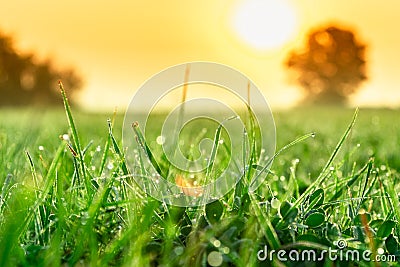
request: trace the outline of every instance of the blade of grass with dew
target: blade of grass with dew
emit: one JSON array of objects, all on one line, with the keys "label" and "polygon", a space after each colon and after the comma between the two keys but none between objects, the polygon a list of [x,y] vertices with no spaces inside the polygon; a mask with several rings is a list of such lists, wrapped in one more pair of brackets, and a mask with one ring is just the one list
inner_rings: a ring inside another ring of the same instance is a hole
[{"label": "blade of grass with dew", "polygon": [[33,205],[29,210],[29,211],[24,219],[23,223],[21,223],[20,228],[16,231],[20,234],[25,233],[31,221],[40,205],[44,202],[54,183],[56,175],[57,167],[59,161],[63,155],[65,146],[64,142],[61,142],[52,161],[45,177],[43,180],[43,185],[39,187],[42,189]]},{"label": "blade of grass with dew", "polygon": [[379,186],[379,192],[381,200],[380,202],[381,206],[382,213],[383,217],[384,217],[388,216],[390,209],[389,211],[390,202],[387,197],[385,188],[383,183],[382,178],[381,176],[378,176]]},{"label": "blade of grass with dew", "polygon": [[247,159],[248,151],[248,144],[247,133],[246,128],[243,128],[242,139],[242,162],[243,170],[238,170],[243,173],[235,187],[235,189],[233,197],[234,203],[234,208],[232,208],[236,211],[241,212],[240,206],[241,206],[244,194],[243,190],[245,185],[243,180],[246,176],[249,168],[248,165]]},{"label": "blade of grass with dew", "polygon": [[[373,159],[370,159],[368,163],[367,173],[366,174],[364,180],[363,187],[362,187],[363,189],[359,191],[359,193],[357,197],[361,199],[360,200],[358,204],[357,209],[358,211],[361,207],[361,204],[364,202],[366,194],[365,196],[365,194],[367,190],[367,187],[369,179],[370,178],[373,165]],[[359,188],[361,188],[361,185],[362,181],[360,178],[360,183]]]},{"label": "blade of grass with dew", "polygon": [[214,166],[214,164],[216,157],[219,145],[220,138],[223,125],[223,123],[228,122],[226,121],[232,120],[237,118],[237,116],[232,116],[222,121],[218,126],[215,133],[212,150],[209,158],[208,165],[206,171],[206,179],[205,184],[207,184]]},{"label": "blade of grass with dew", "polygon": [[271,249],[278,249],[281,245],[278,236],[273,227],[268,217],[265,213],[265,212],[261,211],[260,205],[259,205],[257,200],[254,195],[255,194],[249,194],[249,195],[251,199],[251,205],[255,212],[256,217],[261,227],[261,231],[262,231]]},{"label": "blade of grass with dew", "polygon": [[342,186],[336,190],[335,194],[326,201],[331,202],[337,199],[343,194],[345,190],[353,185],[364,173],[368,170],[369,162],[368,162],[356,173],[352,175],[352,178],[347,181],[348,182],[342,184]]},{"label": "blade of grass with dew", "polygon": [[[288,213],[292,210],[299,207],[299,206],[310,193],[323,182],[326,177],[326,172],[329,168],[338,153],[344,142],[346,140],[354,126],[356,121],[359,110],[358,108],[357,108],[354,113],[353,117],[350,123],[345,132],[339,141],[329,159],[323,168],[316,180],[310,185],[308,187],[302,194],[295,202],[291,208],[289,209]],[[281,226],[285,218],[281,218],[277,225],[277,227]]]},{"label": "blade of grass with dew", "polygon": [[[400,223],[400,203],[398,195],[395,189],[395,183],[392,182],[394,179],[394,175],[390,169],[389,170],[389,176],[388,176],[392,181],[387,183],[388,184],[384,185],[388,194],[390,198],[390,201],[391,207],[395,214],[398,223],[399,221]],[[400,229],[397,230],[400,232]]]},{"label": "blade of grass with dew", "polygon": [[75,148],[79,156],[80,168],[85,184],[89,199],[90,198],[91,198],[94,190],[93,189],[91,185],[91,181],[87,178],[86,173],[84,159],[80,141],[79,137],[72,113],[68,99],[63,85],[61,81],[58,82],[61,93],[68,122]]},{"label": "blade of grass with dew", "polygon": [[[77,245],[74,250],[69,260],[70,265],[75,265],[86,251],[84,245],[89,243],[89,251],[91,255],[91,259],[97,257],[98,246],[95,235],[94,230],[94,222],[100,209],[108,196],[110,189],[115,181],[115,176],[111,176],[113,177],[107,182],[107,184],[101,187],[95,193],[89,207],[88,208],[86,221],[84,225],[77,225],[73,230],[73,236],[79,236],[79,239],[75,241]],[[84,229],[82,232],[82,228]]]},{"label": "blade of grass with dew", "polygon": [[29,152],[27,151],[25,151],[26,156],[27,156],[30,167],[30,169],[32,176],[35,188],[36,189],[38,189],[38,184],[39,184],[37,175],[35,167],[31,156]]},{"label": "blade of grass with dew", "polygon": [[279,155],[283,152],[296,144],[305,140],[311,137],[315,137],[315,133],[311,133],[304,135],[296,139],[283,147],[270,158],[265,165],[257,174],[253,179],[250,185],[251,188],[253,186],[255,181],[262,175],[265,173],[269,173],[268,169],[272,161]]},{"label": "blade of grass with dew", "polygon": [[1,194],[0,199],[0,214],[2,214],[6,203],[5,198],[6,200],[8,193],[9,195],[10,184],[12,177],[12,175],[10,174],[8,174],[2,186]]},{"label": "blade of grass with dew", "polygon": [[124,175],[129,175],[129,172],[127,166],[126,167],[125,157],[118,145],[116,140],[112,132],[112,128],[111,121],[109,120],[107,120],[109,133],[109,136],[111,140],[113,147],[114,150],[118,157],[120,165]]},{"label": "blade of grass with dew", "polygon": [[132,124],[132,127],[135,133],[137,138],[136,140],[138,141],[139,145],[144,151],[147,157],[150,161],[153,166],[159,175],[163,177],[165,179],[167,178],[167,174],[162,170],[155,158],[153,154],[148,146],[146,141],[143,135],[137,122],[136,122]]},{"label": "blade of grass with dew", "polygon": [[[104,149],[101,160],[100,166],[97,175],[99,178],[102,174],[107,160],[109,150],[111,138],[110,134],[108,134],[108,136],[106,140],[106,142],[103,149]],[[107,124],[110,125],[114,125],[115,120],[117,111],[115,108],[114,111],[112,119],[109,123],[108,121],[110,120],[107,120]],[[110,133],[110,130],[109,131]]]}]

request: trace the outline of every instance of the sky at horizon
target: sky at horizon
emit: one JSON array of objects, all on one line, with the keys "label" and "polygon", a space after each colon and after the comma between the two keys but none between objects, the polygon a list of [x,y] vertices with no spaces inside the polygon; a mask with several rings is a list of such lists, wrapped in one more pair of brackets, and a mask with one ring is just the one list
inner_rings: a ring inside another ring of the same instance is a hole
[{"label": "sky at horizon", "polygon": [[[295,84],[289,83],[289,76],[282,63],[291,49],[302,46],[307,32],[315,27],[336,23],[355,30],[360,40],[368,45],[368,72],[369,80],[365,82],[359,92],[351,98],[351,104],[358,106],[383,106],[396,107],[400,106],[400,91],[397,87],[400,83],[400,38],[396,28],[400,23],[400,1],[390,0],[384,2],[364,0],[328,0],[324,1],[302,0],[286,0],[294,15],[294,24],[290,36],[277,47],[263,50],[254,48],[238,35],[237,29],[233,26],[232,20],[241,4],[252,0],[159,1],[56,1],[44,0],[40,2],[17,0],[0,3],[0,30],[14,37],[16,47],[22,51],[38,53],[41,59],[50,58],[62,66],[74,66],[85,80],[85,87],[80,93],[80,104],[87,109],[111,109],[116,106],[120,109],[125,109],[136,90],[151,76],[168,67],[190,61],[210,61],[228,65],[244,73],[259,87],[272,107],[289,107],[301,100],[301,90]],[[276,17],[277,27],[280,23]]]}]

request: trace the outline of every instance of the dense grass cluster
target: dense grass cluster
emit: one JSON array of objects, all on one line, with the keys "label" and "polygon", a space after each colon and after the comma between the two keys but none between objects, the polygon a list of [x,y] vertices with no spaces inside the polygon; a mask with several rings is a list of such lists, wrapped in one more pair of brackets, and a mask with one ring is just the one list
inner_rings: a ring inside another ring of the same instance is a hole
[{"label": "dense grass cluster", "polygon": [[[275,160],[264,184],[255,193],[248,193],[246,183],[241,183],[223,198],[204,206],[188,208],[170,206],[147,196],[136,186],[124,159],[124,152],[121,146],[121,115],[110,116],[111,120],[107,122],[108,115],[78,113],[73,117],[65,97],[67,120],[61,110],[42,112],[31,110],[1,110],[0,133],[0,266],[58,266],[62,265],[121,266],[208,266],[379,266],[398,266],[400,253],[400,225],[399,182],[400,158],[397,151],[400,138],[400,125],[396,110],[360,110],[358,118],[351,121],[353,110],[329,108],[314,108],[278,112],[275,116],[277,127],[277,143],[280,148],[306,133],[316,131],[316,136],[297,143],[280,154]],[[338,247],[338,242],[346,242],[344,250],[372,251],[371,257],[396,255],[395,262],[331,261],[327,258],[316,262],[279,261],[275,253],[272,261],[260,261],[256,253],[266,246],[271,250],[283,249],[287,251],[312,249],[319,253],[325,249]]]}]

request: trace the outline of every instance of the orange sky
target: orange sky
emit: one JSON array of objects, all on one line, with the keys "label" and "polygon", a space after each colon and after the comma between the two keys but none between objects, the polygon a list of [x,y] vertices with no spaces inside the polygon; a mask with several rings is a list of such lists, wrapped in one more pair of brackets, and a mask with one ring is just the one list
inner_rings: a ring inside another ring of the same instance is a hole
[{"label": "orange sky", "polygon": [[262,90],[273,108],[290,106],[302,95],[296,86],[287,82],[287,75],[282,64],[288,50],[301,44],[306,31],[320,24],[334,21],[357,30],[362,41],[368,43],[369,66],[368,71],[370,79],[352,100],[355,105],[377,105],[396,106],[400,105],[400,69],[398,65],[400,61],[400,37],[398,33],[400,1],[394,0],[379,1],[375,0],[287,0],[297,15],[297,30],[288,42],[278,49],[265,51],[259,51],[252,48],[237,37],[230,22],[236,4],[243,1],[222,0],[184,1],[131,1],[80,1],[76,0],[62,1],[43,0],[39,1],[3,1],[0,5],[0,29],[15,36],[16,46],[26,51],[37,51],[42,58],[50,57],[60,64],[75,66],[84,76],[87,85],[81,93],[81,104],[87,108],[111,108],[117,105],[121,111],[129,104],[130,97],[143,82],[157,72],[172,65],[190,61],[214,61],[231,66],[243,72]]}]

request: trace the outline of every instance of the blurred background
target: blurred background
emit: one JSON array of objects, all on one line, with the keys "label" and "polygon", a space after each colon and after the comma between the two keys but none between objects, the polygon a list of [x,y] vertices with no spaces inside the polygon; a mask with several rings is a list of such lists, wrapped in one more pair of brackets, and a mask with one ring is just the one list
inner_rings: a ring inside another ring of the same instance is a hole
[{"label": "blurred background", "polygon": [[1,2],[0,7],[0,106],[53,105],[62,105],[57,89],[57,80],[61,78],[72,99],[77,106],[89,110],[111,110],[116,106],[121,110],[125,109],[131,97],[141,84],[156,73],[170,66],[190,61],[212,61],[228,65],[239,70],[249,77],[263,92],[273,109],[283,109],[305,104],[342,105],[373,107],[398,107],[400,103],[400,67],[400,36],[396,33],[399,19],[400,1],[330,0],[323,1],[303,0],[236,0],[172,1],[56,1],[44,0],[39,2],[16,0]]}]

